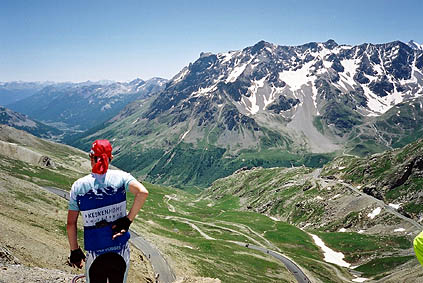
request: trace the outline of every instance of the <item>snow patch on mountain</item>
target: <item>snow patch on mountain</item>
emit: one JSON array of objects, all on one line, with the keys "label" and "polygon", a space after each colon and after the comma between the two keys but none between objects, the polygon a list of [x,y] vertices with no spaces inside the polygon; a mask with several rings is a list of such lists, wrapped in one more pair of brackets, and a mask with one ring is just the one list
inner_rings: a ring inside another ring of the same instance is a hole
[{"label": "snow patch on mountain", "polygon": [[247,63],[245,63],[240,66],[238,66],[232,69],[231,73],[228,76],[225,82],[227,83],[234,82],[238,79],[238,78],[244,71],[247,66],[248,66],[249,62]]},{"label": "snow patch on mountain", "polygon": [[181,72],[178,73],[175,77],[174,79],[173,77],[172,83],[175,84],[183,80],[188,73],[189,73],[189,68],[185,67],[186,68],[183,68]]},{"label": "snow patch on mountain", "polygon": [[316,245],[318,245],[322,250],[324,254],[324,261],[338,265],[338,266],[347,267],[347,268],[351,266],[351,264],[350,264],[344,260],[344,254],[340,252],[337,252],[331,249],[325,245],[321,238],[316,235],[312,234],[310,234],[312,237]]},{"label": "snow patch on mountain", "polygon": [[285,82],[289,88],[293,91],[301,89],[302,86],[314,81],[315,80],[315,76],[311,76],[310,73],[310,69],[314,62],[307,62],[302,68],[295,70],[290,70],[284,71],[279,73],[279,79]]},{"label": "snow patch on mountain", "polygon": [[228,53],[219,53],[218,56],[219,60],[221,60],[221,63],[222,65],[227,63],[227,62],[231,61],[232,57],[233,59],[233,54],[230,52],[226,52]]},{"label": "snow patch on mountain", "polygon": [[210,95],[213,92],[217,90],[217,85],[215,84],[208,87],[202,88],[201,87],[196,91],[191,94],[191,97],[197,97],[206,95]]},{"label": "snow patch on mountain", "polygon": [[356,71],[358,67],[358,63],[356,59],[345,59],[347,60],[342,60],[341,63],[344,68],[344,72],[339,73],[339,74],[341,78],[340,82],[343,84],[343,89],[347,91],[351,89],[356,83],[354,79],[353,78],[356,73]]},{"label": "snow patch on mountain", "polygon": [[264,95],[266,96],[263,97],[264,109],[266,109],[268,105],[269,105],[275,101],[276,95],[283,92],[284,88],[271,86],[271,90],[268,96]]},{"label": "snow patch on mountain", "polygon": [[420,81],[419,80],[418,78],[422,78],[423,76],[422,72],[416,67],[417,56],[415,56],[414,59],[412,66],[411,76],[410,79],[404,79],[400,80],[400,83],[403,84],[416,84]]},{"label": "snow patch on mountain", "polygon": [[105,104],[101,109],[101,111],[105,111],[106,110],[111,109],[111,104],[109,103]]},{"label": "snow patch on mountain", "polygon": [[249,101],[249,108],[247,105],[247,111],[248,109],[250,113],[254,115],[255,114],[260,110],[261,110],[258,104],[258,98],[259,100],[258,93],[258,89],[263,87],[266,79],[266,77],[261,78],[263,79],[257,81],[253,81],[249,89],[250,93],[251,93],[250,97],[245,98]]},{"label": "snow patch on mountain", "polygon": [[370,116],[378,116],[384,113],[390,109],[397,104],[403,102],[404,98],[404,94],[400,92],[398,92],[395,87],[394,90],[392,94],[384,97],[379,97],[372,92],[368,86],[364,85],[362,85],[362,87],[366,96],[368,100],[368,106],[371,111],[373,111],[374,112],[367,115]]},{"label": "snow patch on mountain", "polygon": [[419,50],[423,50],[423,44],[420,44],[414,41],[415,40],[411,40],[408,42],[408,46],[409,46],[414,49]]},{"label": "snow patch on mountain", "polygon": [[389,202],[389,206],[395,209],[399,209],[401,205],[401,203],[398,204],[390,203]]},{"label": "snow patch on mountain", "polygon": [[381,207],[376,207],[378,208],[375,208],[372,212],[367,215],[370,219],[374,219],[375,217],[381,213]]}]

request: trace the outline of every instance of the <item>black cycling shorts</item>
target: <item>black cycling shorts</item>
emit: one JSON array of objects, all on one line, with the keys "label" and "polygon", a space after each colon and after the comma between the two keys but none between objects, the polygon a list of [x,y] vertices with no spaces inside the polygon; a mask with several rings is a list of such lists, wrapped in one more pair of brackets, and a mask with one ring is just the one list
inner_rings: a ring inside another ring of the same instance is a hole
[{"label": "black cycling shorts", "polygon": [[92,263],[89,269],[89,283],[107,283],[107,278],[109,281],[109,283],[123,283],[125,275],[126,269],[126,263],[122,256],[116,253],[110,252],[98,256]]}]

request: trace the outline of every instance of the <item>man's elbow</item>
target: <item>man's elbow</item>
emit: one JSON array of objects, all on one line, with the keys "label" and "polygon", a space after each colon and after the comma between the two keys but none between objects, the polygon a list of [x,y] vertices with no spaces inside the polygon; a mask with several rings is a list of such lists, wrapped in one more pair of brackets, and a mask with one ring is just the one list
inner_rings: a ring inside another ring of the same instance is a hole
[{"label": "man's elbow", "polygon": [[145,202],[148,196],[149,192],[144,188],[143,188],[139,190],[135,193],[135,200],[137,201],[141,201],[143,203]]},{"label": "man's elbow", "polygon": [[149,194],[148,190],[144,188],[144,189],[137,193],[141,196],[139,197],[142,197],[143,199],[147,199],[147,198]]}]

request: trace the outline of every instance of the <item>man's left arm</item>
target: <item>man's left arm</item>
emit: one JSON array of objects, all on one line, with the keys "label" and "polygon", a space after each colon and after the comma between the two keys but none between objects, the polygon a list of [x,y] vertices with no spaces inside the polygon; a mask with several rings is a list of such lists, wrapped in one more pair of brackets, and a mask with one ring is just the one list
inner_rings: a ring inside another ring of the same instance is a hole
[{"label": "man's left arm", "polygon": [[141,183],[136,180],[132,180],[129,184],[129,191],[133,194],[135,195],[134,201],[132,206],[127,216],[131,222],[133,221],[140,210],[143,206],[148,196],[148,190]]},{"label": "man's left arm", "polygon": [[123,218],[117,220],[112,227],[114,233],[112,237],[114,239],[122,235],[129,229],[129,225],[132,223],[136,216],[143,206],[148,196],[148,190],[141,183],[136,180],[131,180],[128,186],[131,193],[135,195],[134,201],[130,210],[127,216]]}]

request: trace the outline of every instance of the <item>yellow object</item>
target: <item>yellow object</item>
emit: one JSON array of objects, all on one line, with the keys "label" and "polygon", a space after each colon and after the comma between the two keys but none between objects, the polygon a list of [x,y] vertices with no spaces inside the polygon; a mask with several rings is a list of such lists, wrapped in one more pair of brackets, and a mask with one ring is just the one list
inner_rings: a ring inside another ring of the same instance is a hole
[{"label": "yellow object", "polygon": [[417,258],[421,265],[423,265],[423,231],[415,237],[413,243],[415,253]]}]

